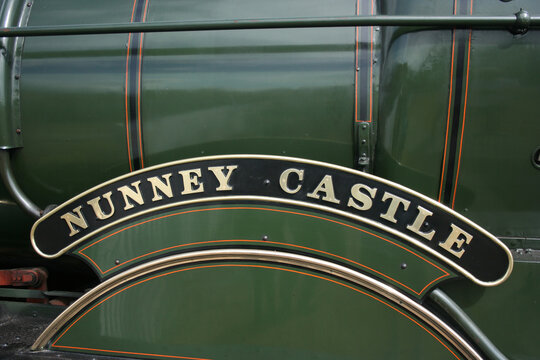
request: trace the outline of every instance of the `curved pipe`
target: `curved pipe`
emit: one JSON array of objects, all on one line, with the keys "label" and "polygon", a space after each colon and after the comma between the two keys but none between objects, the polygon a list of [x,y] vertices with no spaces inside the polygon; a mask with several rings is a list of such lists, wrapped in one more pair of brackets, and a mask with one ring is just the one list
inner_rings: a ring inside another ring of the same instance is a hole
[{"label": "curved pipe", "polygon": [[444,310],[462,327],[465,332],[474,342],[490,359],[497,360],[508,360],[508,358],[503,354],[498,349],[478,327],[466,313],[445,293],[439,289],[435,289],[430,294],[430,298],[434,301]]},{"label": "curved pipe", "polygon": [[10,161],[10,155],[8,150],[2,149],[0,151],[0,174],[2,178],[4,184],[9,193],[18,205],[27,213],[31,216],[36,219],[40,217],[43,211],[31,201],[23,192],[17,183],[13,174]]}]

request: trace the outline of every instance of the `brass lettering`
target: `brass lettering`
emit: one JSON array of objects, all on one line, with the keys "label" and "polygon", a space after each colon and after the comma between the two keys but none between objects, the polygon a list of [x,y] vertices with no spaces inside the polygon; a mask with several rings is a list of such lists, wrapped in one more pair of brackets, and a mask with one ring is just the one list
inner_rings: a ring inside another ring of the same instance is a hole
[{"label": "brass lettering", "polygon": [[97,197],[88,201],[87,204],[91,205],[94,212],[96,216],[99,220],[104,220],[110,217],[114,214],[115,210],[115,208],[113,202],[112,203],[111,198],[112,192],[110,191],[102,195],[107,201],[109,205],[110,210],[108,214],[105,214],[102,209],[100,203],[99,205],[100,196]]},{"label": "brass lettering", "polygon": [[452,231],[448,237],[444,242],[438,245],[443,248],[455,256],[461,258],[465,251],[465,249],[462,249],[463,243],[469,244],[472,240],[473,236],[463,230],[455,225],[451,223]]},{"label": "brass lettering", "polygon": [[320,195],[318,195],[319,191],[324,193],[322,200],[338,204],[341,202],[334,196],[334,190],[332,178],[330,175],[325,175],[324,177],[316,188],[312,193],[308,193],[307,196],[316,199],[320,199]]},{"label": "brass lettering", "polygon": [[396,223],[397,221],[395,218],[395,216],[400,204],[402,204],[405,212],[407,210],[410,204],[410,201],[406,200],[391,193],[385,192],[382,199],[384,203],[387,199],[391,199],[391,201],[387,211],[385,214],[381,214],[380,217],[393,223]]},{"label": "brass lettering", "polygon": [[[372,199],[376,196],[377,189],[369,187],[363,184],[354,184],[351,189],[351,196],[348,201],[347,206],[352,207],[358,210],[365,211],[370,209],[373,204]],[[368,193],[363,192],[362,189],[364,189]],[[355,200],[361,203],[359,205]]]},{"label": "brass lettering", "polygon": [[219,183],[219,187],[216,188],[216,191],[229,191],[233,189],[233,187],[229,185],[229,181],[232,174],[234,170],[238,168],[238,166],[236,165],[230,165],[226,167],[227,171],[227,174],[224,174],[223,169],[224,171],[224,166],[212,167],[208,167],[208,170],[212,171]]},{"label": "brass lettering", "polygon": [[[281,175],[279,180],[280,186],[285,193],[293,194],[297,193],[301,188],[304,175],[304,170],[297,169],[293,168],[290,168],[284,171],[283,171]],[[289,176],[292,172],[298,175],[298,184],[294,189],[290,189],[288,186],[288,180]]]},{"label": "brass lettering", "polygon": [[65,220],[70,230],[70,234],[69,235],[70,237],[76,234],[81,230],[74,228],[73,224],[85,230],[88,226],[84,217],[81,212],[81,210],[82,206],[79,206],[74,209],[73,208],[73,212],[77,214],[79,216],[75,216],[73,213],[69,212],[59,217]]},{"label": "brass lettering", "polygon": [[433,215],[432,212],[420,206],[416,206],[419,212],[416,218],[413,223],[414,224],[407,225],[407,229],[408,229],[417,234],[423,237],[428,240],[432,239],[435,233],[435,230],[431,230],[430,232],[425,232],[421,231],[421,228],[424,223],[426,218]]},{"label": "brass lettering", "polygon": [[136,189],[136,191],[131,189],[126,185],[119,188],[117,189],[122,193],[125,204],[124,210],[128,210],[133,208],[135,206],[128,200],[130,199],[136,202],[137,204],[141,205],[145,204],[141,193],[139,187],[139,183],[140,185],[141,181],[136,181],[130,184]]},{"label": "brass lettering", "polygon": [[[201,170],[199,167],[198,169],[194,169],[179,171],[179,174],[182,176],[183,180],[184,189],[181,193],[182,195],[195,193],[199,193],[204,191],[204,184],[198,180],[201,176]],[[192,175],[196,175],[193,178]]]},{"label": "brass lettering", "polygon": [[163,182],[156,176],[148,178],[147,181],[150,182],[154,196],[151,201],[153,202],[160,200],[162,200],[162,196],[158,194],[157,190],[159,189],[161,193],[168,197],[168,198],[172,198],[173,194],[172,189],[170,183],[170,178],[173,173],[169,173],[161,176],[166,182]]}]

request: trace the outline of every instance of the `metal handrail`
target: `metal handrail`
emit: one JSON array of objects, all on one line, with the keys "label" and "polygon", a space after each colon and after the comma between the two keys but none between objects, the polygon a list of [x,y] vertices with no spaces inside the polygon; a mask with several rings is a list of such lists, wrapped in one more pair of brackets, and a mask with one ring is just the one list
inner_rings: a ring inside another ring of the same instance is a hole
[{"label": "metal handrail", "polygon": [[403,26],[449,28],[466,28],[501,29],[514,28],[526,30],[532,27],[540,27],[540,16],[530,16],[527,11],[522,10],[515,14],[507,16],[480,16],[464,15],[442,16],[412,16],[390,15],[322,17],[267,19],[245,19],[201,21],[166,21],[139,23],[123,23],[89,24],[46,26],[12,27],[0,28],[0,37],[77,35],[125,33],[136,32],[172,32],[195,31],[256,29],[340,27],[371,26]]}]

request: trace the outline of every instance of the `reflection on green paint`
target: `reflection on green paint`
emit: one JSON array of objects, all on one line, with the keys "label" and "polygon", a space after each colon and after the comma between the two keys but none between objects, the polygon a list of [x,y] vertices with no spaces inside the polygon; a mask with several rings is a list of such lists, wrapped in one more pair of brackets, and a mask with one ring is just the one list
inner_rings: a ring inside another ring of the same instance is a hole
[{"label": "reflection on green paint", "polygon": [[359,359],[397,358],[404,359],[430,358],[435,359],[456,359],[445,342],[434,337],[433,330],[428,331],[389,304],[350,284],[305,270],[266,263],[207,263],[174,269],[167,269],[126,286],[123,291],[111,290],[115,295],[107,299],[82,316],[53,344],[52,349],[72,351],[86,348],[85,352],[125,355],[146,354],[158,354],[150,357],[173,356],[218,359],[230,358],[239,359]]}]

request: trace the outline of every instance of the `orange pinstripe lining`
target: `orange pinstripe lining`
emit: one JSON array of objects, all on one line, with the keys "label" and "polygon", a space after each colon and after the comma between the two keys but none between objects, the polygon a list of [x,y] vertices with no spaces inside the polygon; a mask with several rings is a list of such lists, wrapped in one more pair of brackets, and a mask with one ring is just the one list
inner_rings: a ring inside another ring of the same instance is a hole
[{"label": "orange pinstripe lining", "polygon": [[434,282],[450,275],[446,272],[426,285],[419,293],[408,286],[393,278],[379,271],[360,263],[338,255],[324,251],[303,246],[279,242],[258,240],[236,239],[231,239],[229,240],[219,240],[207,241],[177,245],[157,250],[144,254],[123,262],[109,269],[104,272],[89,256],[81,252],[78,252],[84,256],[96,266],[102,274],[104,274],[114,269],[131,262],[144,257],[161,252],[177,248],[197,245],[217,243],[224,243],[245,242],[282,245],[299,248],[320,253],[338,258],[347,261],[376,273],[398,284],[412,292],[419,295]]},{"label": "orange pinstripe lining", "polygon": [[[372,98],[373,94],[372,90],[373,74],[373,27],[371,27],[370,55],[370,87],[370,97],[369,120],[358,120],[358,81],[359,71],[355,71],[355,122],[366,122],[370,123],[372,120]],[[359,27],[356,27],[356,69],[358,69],[358,55],[359,57],[358,39]],[[374,13],[374,0],[371,0],[371,15],[375,14]],[[357,3],[357,10],[356,15],[359,15],[359,9],[360,5],[358,0]]]},{"label": "orange pinstripe lining", "polygon": [[[470,30],[469,33],[468,47],[467,64],[465,94],[462,125],[461,132],[459,152],[457,169],[452,201],[452,209],[454,209],[455,204],[455,200],[460,169],[464,132],[466,115],[468,92],[469,75],[470,65],[471,46],[472,34],[472,30]],[[473,9],[473,0],[471,0],[470,7],[470,15],[472,15]]]},{"label": "orange pinstripe lining", "polygon": [[[176,273],[184,272],[189,270],[211,268],[222,268],[227,267],[250,268],[248,267],[284,271],[304,275],[323,280],[345,287],[369,297],[397,312],[411,321],[425,331],[434,338],[450,352],[455,358],[459,359],[459,357],[443,342],[429,330],[411,317],[395,307],[373,295],[341,282],[321,276],[300,271],[276,267],[258,265],[236,264],[224,264],[220,265],[207,265],[183,269],[181,269],[150,277],[132,284],[110,295],[93,306],[89,309],[68,327],[54,342],[51,346],[54,347],[67,347],[56,345],[56,344],[66,333],[69,329],[92,310],[107,300],[120,293],[130,288],[148,281],[161,277]],[[97,349],[87,349],[91,350],[116,353],[122,353],[131,354],[128,352]],[[169,355],[162,355],[152,354],[150,355],[157,356],[183,358]],[[84,349],[86,348],[72,347],[68,347],[67,348],[80,349]]]},{"label": "orange pinstripe lining", "polygon": [[72,349],[83,350],[87,350],[101,352],[111,352],[120,354],[139,355],[148,356],[152,356],[168,358],[182,359],[195,360],[211,360],[209,359],[199,358],[179,356],[169,355],[165,355],[146,353],[131,352],[123,351],[117,351],[97,349],[91,348],[79,347],[69,346],[53,345],[54,347],[61,348]]},{"label": "orange pinstripe lining", "polygon": [[[441,201],[445,170],[446,162],[447,146],[449,131],[449,125],[450,119],[452,98],[453,84],[454,57],[455,41],[455,31],[453,28],[452,33],[452,39],[451,62],[450,87],[449,94],[448,110],[446,128],[445,142],[443,156],[443,160],[442,169],[438,199],[439,203]],[[456,15],[457,7],[457,0],[454,0],[454,6],[453,15]]]},{"label": "orange pinstripe lining", "polygon": [[458,158],[458,162],[456,176],[454,187],[452,203],[452,209],[454,209],[455,204],[455,200],[456,194],[459,175],[462,151],[463,140],[465,124],[467,104],[468,87],[469,77],[470,53],[471,43],[471,39],[472,31],[470,31],[469,36],[468,50],[467,69],[465,95],[462,126],[461,132],[459,152]]},{"label": "orange pinstripe lining", "polygon": [[[367,231],[344,223],[329,219],[312,215],[282,210],[252,207],[232,207],[228,208],[215,208],[192,210],[162,216],[157,218],[146,220],[119,230],[87,246],[79,251],[79,254],[86,258],[103,274],[125,264],[149,255],[175,248],[197,245],[208,243],[237,242],[253,242],[279,244],[294,247],[301,248],[333,256],[353,263],[385,277],[409,290],[415,294],[419,295],[434,282],[450,275],[450,274],[438,266],[412,251],[392,241]],[[125,261],[105,271],[104,271],[96,264],[94,260],[87,255],[82,253],[87,249],[112,236],[131,228],[150,222],[173,216],[189,213],[208,211],[217,211],[219,210],[256,210],[280,212],[310,217],[335,223],[355,229],[376,237],[394,245],[416,256],[441,271],[443,274],[429,283],[419,292],[416,291],[404,284],[383,273],[362,264],[341,256],[320,250],[314,249],[307,247],[292,244],[266,241],[238,239],[230,240],[218,240],[192,243],[173,246],[150,252]]]},{"label": "orange pinstripe lining", "polygon": [[[128,35],[128,41],[126,61],[125,84],[125,104],[126,126],[126,134],[127,140],[128,156],[130,171],[131,172],[133,171],[132,166],[130,149],[129,126],[129,122],[128,99],[128,80],[129,60],[131,41],[131,32]],[[134,0],[131,18],[130,22],[133,22],[135,7],[137,0]]]},{"label": "orange pinstripe lining", "polygon": [[[138,92],[137,96],[138,106],[138,122],[139,144],[140,158],[141,164],[141,168],[144,168],[143,150],[142,143],[141,119],[141,94],[142,90],[141,83],[141,73],[143,45],[144,32],[140,34],[139,55],[138,78]],[[148,0],[146,0],[145,5],[142,22],[144,23],[146,21],[146,17],[148,5]]]},{"label": "orange pinstripe lining", "polygon": [[[359,31],[359,27],[356,27],[356,44],[355,48],[356,56],[355,79],[355,113],[354,115],[355,121],[358,121],[358,81],[359,71],[356,69],[359,69],[358,57],[359,55],[358,47]],[[357,5],[356,14],[358,17],[359,13],[359,5],[360,7],[359,1],[361,0],[357,0]]]},{"label": "orange pinstripe lining", "polygon": [[139,152],[141,164],[141,169],[144,168],[143,157],[142,143],[141,124],[141,77],[142,57],[142,53],[141,55],[142,49],[144,33],[140,33],[139,50],[139,57],[138,72],[137,76],[138,78],[137,101],[137,121],[138,125],[139,143]]},{"label": "orange pinstripe lining", "polygon": [[[369,118],[369,122],[373,121],[372,120],[372,97],[373,93],[372,93],[373,71],[373,26],[371,26],[370,33],[370,86],[370,95],[369,93],[370,99]],[[371,3],[371,15],[375,14],[374,13],[374,0],[372,0]]]}]

